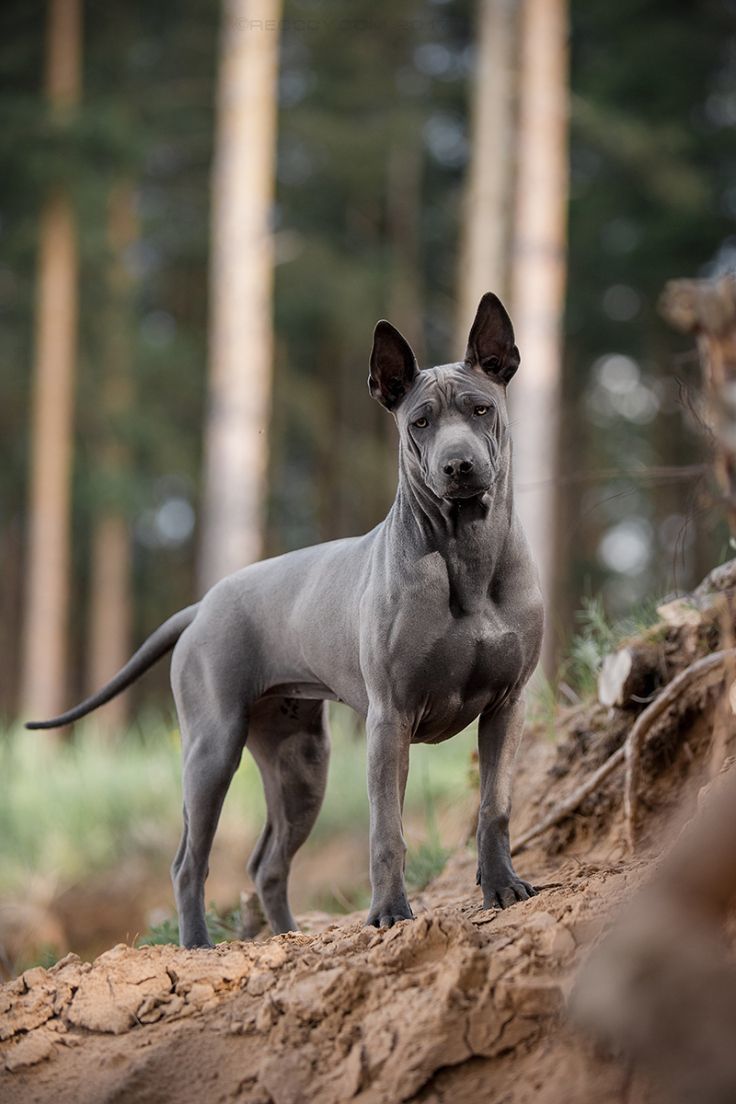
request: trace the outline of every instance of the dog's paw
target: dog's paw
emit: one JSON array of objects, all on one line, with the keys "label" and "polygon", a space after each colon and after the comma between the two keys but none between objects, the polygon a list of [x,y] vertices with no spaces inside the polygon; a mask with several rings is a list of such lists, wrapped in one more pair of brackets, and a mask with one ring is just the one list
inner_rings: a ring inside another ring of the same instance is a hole
[{"label": "dog's paw", "polygon": [[414,915],[407,901],[390,903],[371,909],[367,921],[367,926],[373,926],[379,928],[391,928],[397,921],[414,919]]},{"label": "dog's paw", "polygon": [[213,948],[214,945],[204,923],[195,923],[190,927],[185,924],[180,929],[180,945],[185,949]]},{"label": "dog's paw", "polygon": [[537,891],[531,884],[520,878],[512,871],[501,876],[488,879],[486,885],[479,871],[477,879],[483,890],[483,896],[484,908],[499,908],[503,909],[536,895]]}]

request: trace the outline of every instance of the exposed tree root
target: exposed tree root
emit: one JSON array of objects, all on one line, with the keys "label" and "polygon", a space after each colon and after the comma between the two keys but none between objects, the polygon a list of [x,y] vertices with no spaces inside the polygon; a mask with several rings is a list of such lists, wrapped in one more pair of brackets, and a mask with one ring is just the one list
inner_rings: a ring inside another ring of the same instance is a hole
[{"label": "exposed tree root", "polygon": [[624,746],[618,749],[592,774],[566,798],[553,807],[549,814],[519,837],[514,843],[511,850],[512,855],[519,853],[532,841],[576,810],[583,800],[599,786],[624,760]]},{"label": "exposed tree root", "polygon": [[736,657],[736,648],[729,648],[702,657],[681,672],[666,686],[662,692],[640,715],[630,731],[624,746],[624,755],[626,767],[624,790],[624,810],[627,840],[631,851],[635,849],[641,751],[648,733],[659,718],[695,682],[711,671],[724,665],[728,659]]},{"label": "exposed tree root", "polygon": [[520,852],[532,841],[573,813],[586,798],[622,764],[627,764],[624,791],[624,807],[627,839],[632,850],[635,844],[635,827],[637,811],[641,751],[648,733],[659,718],[694,683],[708,673],[736,657],[736,648],[729,648],[711,654],[697,660],[671,680],[656,699],[642,712],[633,726],[623,746],[617,749],[609,758],[566,798],[554,806],[548,814],[518,838],[512,848],[512,855]]}]

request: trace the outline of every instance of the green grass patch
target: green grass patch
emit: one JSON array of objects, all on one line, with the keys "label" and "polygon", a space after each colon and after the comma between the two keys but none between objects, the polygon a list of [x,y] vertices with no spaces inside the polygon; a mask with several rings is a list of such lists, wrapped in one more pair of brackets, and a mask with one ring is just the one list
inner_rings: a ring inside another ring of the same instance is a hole
[{"label": "green grass patch", "polygon": [[[221,915],[214,903],[212,903],[206,912],[205,918],[210,938],[214,944],[239,938],[240,916],[238,908]],[[135,945],[138,947],[159,945],[179,944],[179,930],[178,923],[175,919],[165,918],[161,923],[151,926],[147,932],[137,938]]]},{"label": "green grass patch", "polygon": [[[33,884],[54,892],[113,867],[127,856],[142,856],[152,863],[168,865],[175,851],[181,827],[180,741],[175,727],[160,718],[150,718],[113,743],[103,739],[92,725],[79,727],[72,740],[55,748],[44,734],[28,732],[18,726],[0,733],[0,771],[4,782],[0,802],[0,895],[25,894]],[[344,708],[333,711],[333,749],[326,800],[312,836],[316,839],[332,837],[337,831],[367,835],[369,821],[365,764],[365,740]],[[475,736],[470,730],[440,745],[412,747],[406,802],[407,815],[426,809],[428,800],[439,805],[454,803],[468,792],[468,766]],[[253,842],[266,816],[260,775],[252,758],[247,752],[228,792],[220,825],[242,838],[244,851]]]},{"label": "green grass patch", "polygon": [[437,800],[432,791],[430,779],[430,760],[424,759],[418,772],[421,784],[424,807],[426,838],[416,847],[408,850],[405,872],[407,885],[410,890],[422,890],[443,870],[451,851],[441,842],[437,819]]},{"label": "green grass patch", "polygon": [[658,616],[656,611],[658,602],[653,600],[640,605],[626,618],[610,621],[606,616],[601,598],[596,597],[584,599],[576,617],[581,628],[571,641],[568,658],[563,665],[563,676],[572,688],[583,697],[596,693],[597,677],[605,656],[616,650],[626,639],[644,632],[657,622]]}]

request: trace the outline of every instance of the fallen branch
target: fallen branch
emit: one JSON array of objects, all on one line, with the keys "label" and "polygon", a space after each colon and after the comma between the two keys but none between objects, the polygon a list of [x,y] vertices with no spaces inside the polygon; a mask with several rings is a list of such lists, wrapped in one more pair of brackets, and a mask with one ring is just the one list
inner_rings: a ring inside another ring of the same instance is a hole
[{"label": "fallen branch", "polygon": [[646,736],[659,718],[691,684],[712,670],[722,665],[730,658],[736,658],[736,648],[729,648],[706,656],[696,661],[677,675],[664,689],[660,695],[641,714],[632,728],[623,747],[626,770],[624,789],[624,810],[627,838],[631,851],[635,849],[636,823],[641,752]]},{"label": "fallen branch", "polygon": [[545,817],[516,840],[512,848],[512,854],[517,854],[531,842],[575,811],[586,797],[590,794],[622,764],[627,763],[624,797],[624,806],[629,844],[634,849],[634,824],[637,806],[637,791],[640,755],[645,738],[655,722],[688,686],[708,672],[722,664],[729,658],[736,658],[736,648],[729,648],[701,658],[680,673],[664,688],[659,696],[639,716],[624,744],[613,753],[588,779],[554,807]]}]

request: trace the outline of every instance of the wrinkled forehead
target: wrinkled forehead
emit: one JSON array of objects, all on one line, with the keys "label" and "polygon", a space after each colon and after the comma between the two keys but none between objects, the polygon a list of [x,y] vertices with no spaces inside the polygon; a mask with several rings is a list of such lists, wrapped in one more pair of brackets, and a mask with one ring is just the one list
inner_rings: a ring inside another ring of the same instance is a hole
[{"label": "wrinkled forehead", "polygon": [[483,398],[498,400],[503,396],[503,389],[481,373],[469,368],[461,362],[455,362],[421,370],[403,406],[410,408],[425,402],[439,403],[443,407],[452,405],[458,396],[468,394]]}]

